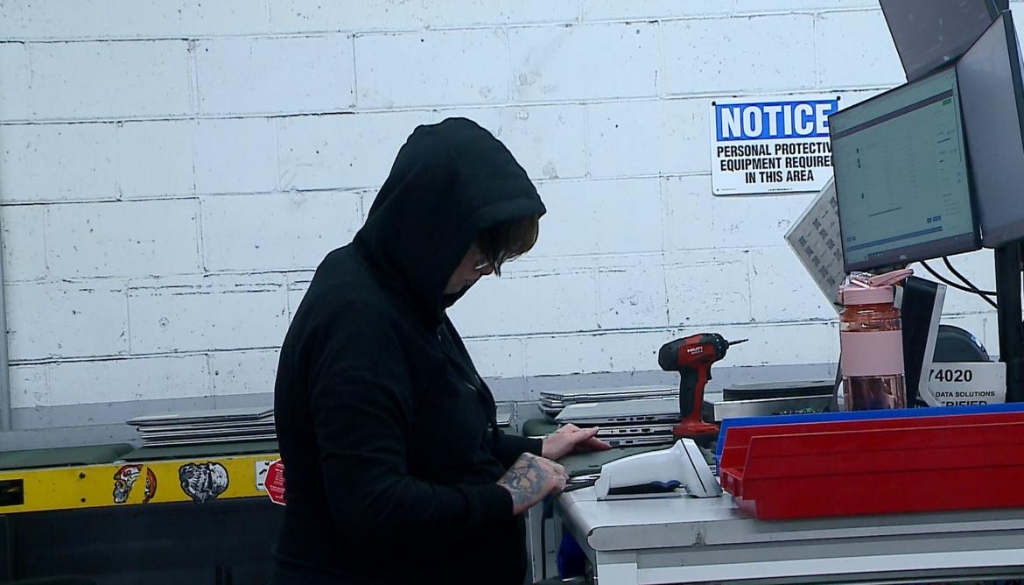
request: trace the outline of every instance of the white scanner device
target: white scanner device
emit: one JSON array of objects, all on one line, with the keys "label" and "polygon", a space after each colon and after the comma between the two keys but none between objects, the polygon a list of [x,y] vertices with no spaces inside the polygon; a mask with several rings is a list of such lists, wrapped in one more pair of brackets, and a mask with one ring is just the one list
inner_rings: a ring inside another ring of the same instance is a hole
[{"label": "white scanner device", "polygon": [[595,485],[597,500],[677,494],[676,490],[682,488],[692,496],[704,498],[721,496],[722,492],[721,486],[711,471],[702,452],[692,439],[680,439],[671,448],[637,454],[604,464]]}]

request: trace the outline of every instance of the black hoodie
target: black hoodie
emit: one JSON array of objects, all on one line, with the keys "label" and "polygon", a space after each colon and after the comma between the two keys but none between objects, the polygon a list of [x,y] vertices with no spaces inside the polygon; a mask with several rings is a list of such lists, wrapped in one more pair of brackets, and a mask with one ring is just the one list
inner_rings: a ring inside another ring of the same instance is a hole
[{"label": "black hoodie", "polygon": [[281,352],[275,391],[275,412],[280,451],[285,467],[287,508],[275,555],[303,582],[364,583],[522,583],[526,562],[522,517],[514,517],[512,497],[495,483],[522,452],[540,453],[541,441],[506,435],[496,429],[494,399],[474,367],[444,309],[459,296],[444,296],[446,283],[480,232],[501,221],[545,213],[545,209],[530,179],[506,148],[488,132],[467,119],[449,119],[437,124],[417,127],[403,147],[353,243],[331,252],[321,263],[287,333]]}]

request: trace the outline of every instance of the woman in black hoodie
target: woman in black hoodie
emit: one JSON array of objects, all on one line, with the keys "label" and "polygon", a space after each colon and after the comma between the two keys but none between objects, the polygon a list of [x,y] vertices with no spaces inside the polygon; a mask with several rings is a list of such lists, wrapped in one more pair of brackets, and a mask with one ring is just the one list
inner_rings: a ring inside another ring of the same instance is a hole
[{"label": "woman in black hoodie", "polygon": [[416,128],[404,145],[353,242],[328,254],[319,267],[283,341],[275,390],[275,412],[280,451],[285,467],[287,508],[276,550],[275,584],[504,583],[522,585],[527,565],[522,512],[565,485],[565,470],[553,460],[573,450],[608,448],[593,437],[595,429],[564,428],[542,441],[504,434],[497,426],[494,400],[444,311],[482,276],[500,272],[502,263],[529,250],[537,239],[539,217],[546,211],[531,180],[502,143],[472,121],[458,118]]}]

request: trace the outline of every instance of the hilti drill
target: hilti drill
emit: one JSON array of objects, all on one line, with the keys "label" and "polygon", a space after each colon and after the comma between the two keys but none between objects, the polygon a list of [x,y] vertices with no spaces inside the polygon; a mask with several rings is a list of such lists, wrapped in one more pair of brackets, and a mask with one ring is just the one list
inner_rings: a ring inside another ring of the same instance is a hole
[{"label": "hilti drill", "polygon": [[729,346],[747,341],[747,339],[728,341],[717,333],[701,333],[672,341],[662,346],[659,352],[658,361],[661,368],[666,371],[678,371],[681,377],[679,397],[681,420],[673,429],[674,438],[702,438],[718,433],[719,428],[715,425],[702,422],[701,415],[704,392],[707,381],[711,379],[710,369],[712,364],[724,357]]}]

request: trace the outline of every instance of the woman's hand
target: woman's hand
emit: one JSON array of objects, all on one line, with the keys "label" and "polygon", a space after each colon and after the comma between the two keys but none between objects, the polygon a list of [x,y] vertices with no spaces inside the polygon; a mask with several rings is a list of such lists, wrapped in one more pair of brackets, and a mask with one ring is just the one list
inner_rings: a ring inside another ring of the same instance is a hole
[{"label": "woman's hand", "polygon": [[528,453],[523,453],[497,483],[509,491],[513,498],[513,513],[517,515],[522,513],[542,500],[548,495],[560,492],[565,486],[568,479],[568,475],[563,466],[553,461]]},{"label": "woman's hand", "polygon": [[542,456],[552,460],[556,460],[570,453],[579,452],[596,451],[610,449],[610,445],[596,438],[598,427],[582,429],[572,424],[566,424],[543,440]]}]

